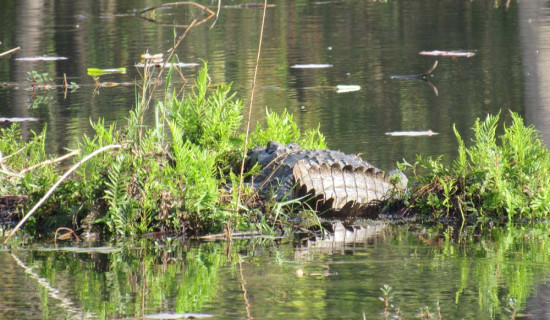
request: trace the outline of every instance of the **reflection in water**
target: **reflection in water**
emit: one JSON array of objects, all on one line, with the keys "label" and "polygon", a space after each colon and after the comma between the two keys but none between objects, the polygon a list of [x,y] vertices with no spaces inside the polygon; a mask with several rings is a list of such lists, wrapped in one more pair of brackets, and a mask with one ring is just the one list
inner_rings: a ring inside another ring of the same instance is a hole
[{"label": "reflection in water", "polygon": [[343,254],[347,250],[352,249],[356,247],[363,248],[366,244],[371,243],[387,229],[387,224],[383,222],[371,222],[360,225],[345,226],[338,220],[331,223],[330,228],[325,231],[325,236],[318,238],[314,238],[308,237],[300,242],[295,248],[295,254],[294,259],[298,261],[301,260],[309,260],[314,253],[333,254]]},{"label": "reflection in water", "polygon": [[[256,104],[252,110],[253,124],[264,119],[266,108],[279,112],[287,108],[302,129],[320,128],[326,136],[329,147],[349,153],[362,153],[370,163],[387,170],[395,167],[395,162],[404,158],[412,161],[416,155],[454,154],[457,146],[451,126],[455,122],[467,142],[472,136],[471,128],[476,118],[508,108],[524,114],[523,79],[517,18],[518,7],[514,1],[507,10],[495,9],[491,1],[428,0],[421,2],[399,0],[382,3],[362,0],[320,2],[283,0],[268,9],[264,41],[257,85]],[[20,54],[68,56],[68,61],[27,64],[10,59],[0,59],[0,81],[18,81],[20,89],[0,88],[0,111],[4,117],[37,117],[40,123],[27,125],[36,131],[47,124],[50,149],[63,154],[66,147],[74,148],[78,139],[91,131],[89,121],[104,117],[106,123],[124,120],[135,102],[135,88],[118,86],[93,92],[93,79],[85,73],[87,68],[127,68],[127,75],[102,75],[102,82],[131,82],[140,77],[135,65],[142,53],[166,53],[175,41],[174,29],[134,17],[131,12],[161,4],[151,0],[132,1],[128,0],[86,2],[82,1],[30,1],[0,0],[1,7],[14,9],[14,16],[1,11],[3,34],[17,36],[0,39],[6,47],[23,46]],[[239,97],[248,105],[262,11],[237,5],[247,1],[236,1],[237,8],[222,8],[216,24],[210,29],[212,19],[191,30],[176,53],[181,63],[208,61],[213,83],[233,82]],[[29,109],[32,94],[22,89],[30,86],[25,77],[30,70],[48,73],[60,81],[64,74],[82,87],[65,98],[62,91],[50,93],[48,102]],[[431,79],[438,89],[419,81],[391,81],[391,75],[408,73],[414,70],[425,70],[435,59],[418,53],[435,50],[458,50],[477,53],[471,58],[438,57],[439,64]],[[393,137],[383,134],[390,131],[421,131],[432,130],[441,134],[430,137]],[[186,68],[181,71],[188,81],[194,77],[197,68]],[[297,65],[331,65],[324,69],[290,68]],[[360,90],[309,90],[305,88],[351,88]],[[168,12],[155,18],[170,20]],[[185,16],[194,16],[190,10]]]},{"label": "reflection in water", "polygon": [[525,104],[526,108],[525,115],[527,121],[535,125],[541,132],[543,138],[548,145],[550,141],[550,31],[550,11],[548,7],[548,1],[540,0],[534,0],[530,1],[520,1],[519,19],[525,79],[525,83],[526,99]]},{"label": "reflection in water", "polygon": [[[54,319],[77,318],[121,318],[136,319],[148,314],[187,313],[211,314],[217,319],[244,319],[249,311],[252,317],[260,319],[362,319],[363,312],[368,319],[379,319],[384,305],[378,299],[383,284],[392,285],[394,311],[399,306],[404,319],[415,318],[420,307],[429,306],[433,312],[438,301],[444,319],[500,319],[510,317],[506,310],[509,298],[514,298],[519,312],[525,310],[526,302],[531,314],[541,315],[545,312],[536,301],[542,301],[545,287],[540,287],[540,296],[527,303],[533,291],[550,273],[550,241],[547,228],[541,227],[494,229],[486,236],[474,236],[470,231],[459,236],[451,228],[440,231],[426,229],[414,230],[393,225],[368,225],[364,228],[345,228],[341,225],[334,226],[337,233],[324,239],[295,246],[284,238],[280,244],[264,239],[237,240],[229,248],[225,242],[190,243],[167,239],[147,240],[108,247],[68,247],[58,250],[38,244],[26,248],[0,252],[0,264],[4,267],[0,277],[0,318],[49,318]],[[299,269],[304,273],[301,278],[295,274]]]}]

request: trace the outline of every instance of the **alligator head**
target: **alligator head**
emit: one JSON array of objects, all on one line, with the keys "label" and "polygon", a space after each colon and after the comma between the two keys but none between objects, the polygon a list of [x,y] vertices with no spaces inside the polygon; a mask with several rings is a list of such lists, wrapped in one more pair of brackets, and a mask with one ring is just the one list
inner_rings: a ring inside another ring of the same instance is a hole
[{"label": "alligator head", "polygon": [[251,168],[257,163],[263,167],[265,167],[269,164],[274,160],[286,154],[297,152],[302,150],[300,146],[296,143],[292,143],[287,145],[282,145],[281,143],[274,141],[268,141],[267,147],[259,146],[254,147],[251,151],[248,152],[248,168]]}]

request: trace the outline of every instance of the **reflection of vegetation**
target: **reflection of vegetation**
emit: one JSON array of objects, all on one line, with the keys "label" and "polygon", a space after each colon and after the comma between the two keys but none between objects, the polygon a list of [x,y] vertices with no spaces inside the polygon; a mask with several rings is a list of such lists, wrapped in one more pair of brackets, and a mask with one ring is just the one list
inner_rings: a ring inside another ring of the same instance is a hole
[{"label": "reflection of vegetation", "polygon": [[[128,317],[161,312],[206,312],[216,314],[244,314],[245,306],[242,290],[238,290],[241,277],[235,267],[240,255],[243,259],[242,274],[250,300],[252,315],[264,318],[309,318],[332,319],[336,313],[345,316],[365,312],[368,319],[398,316],[408,320],[422,313],[437,317],[440,312],[443,319],[500,319],[509,317],[513,313],[519,315],[525,308],[526,300],[533,295],[533,289],[550,271],[550,241],[546,226],[532,226],[523,228],[494,229],[481,236],[472,227],[458,235],[451,229],[437,229],[421,232],[412,232],[402,228],[390,231],[366,246],[348,247],[345,254],[335,255],[312,252],[309,259],[295,261],[292,245],[278,245],[274,249],[272,241],[236,241],[226,254],[226,243],[204,243],[196,246],[173,240],[142,240],[136,243],[117,246],[120,250],[106,254],[99,252],[40,251],[36,249],[19,253],[19,257],[82,310],[96,314],[98,318]],[[295,271],[298,266],[310,271],[330,270],[330,276],[312,276],[296,278]]]},{"label": "reflection of vegetation", "polygon": [[[550,211],[550,154],[533,127],[525,127],[523,121],[519,115],[512,113],[512,124],[504,127],[504,133],[501,137],[501,145],[497,144],[496,133],[499,116],[488,116],[484,122],[477,120],[474,127],[475,135],[475,145],[467,148],[459,133],[454,129],[459,144],[458,157],[451,166],[446,166],[441,163],[441,158],[424,160],[419,157],[416,163],[411,166],[416,179],[421,183],[411,197],[412,209],[438,217],[443,214],[455,216],[480,218],[487,217],[505,217],[509,220],[545,218]],[[426,176],[418,177],[415,170],[418,165],[430,171]]]},{"label": "reflection of vegetation", "polygon": [[126,243],[120,252],[107,254],[97,253],[84,254],[36,251],[30,256],[32,266],[38,264],[40,275],[56,286],[61,292],[75,294],[71,299],[78,299],[78,304],[83,311],[90,313],[101,319],[116,317],[138,316],[161,312],[174,312],[178,313],[201,312],[207,303],[211,302],[217,291],[219,281],[219,269],[229,262],[222,243],[211,243],[191,248],[178,241],[170,241],[166,243],[144,240],[134,244]]}]

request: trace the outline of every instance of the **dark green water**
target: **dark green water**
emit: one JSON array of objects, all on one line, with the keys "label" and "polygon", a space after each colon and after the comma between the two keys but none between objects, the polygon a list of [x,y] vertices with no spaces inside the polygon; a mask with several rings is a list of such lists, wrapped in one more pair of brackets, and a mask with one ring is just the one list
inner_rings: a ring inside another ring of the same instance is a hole
[{"label": "dark green water", "polygon": [[[514,297],[520,311],[532,314],[535,319],[550,319],[547,279],[550,272],[548,231],[540,226],[529,230],[494,230],[489,236],[445,239],[445,234],[390,228],[365,241],[302,248],[291,241],[252,240],[238,241],[228,250],[225,243],[187,243],[166,240],[109,244],[106,253],[83,249],[51,250],[51,244],[24,245],[0,252],[0,319],[136,318],[163,313],[203,313],[219,319],[384,319],[381,286],[391,284],[394,293],[392,315],[399,306],[404,319],[416,318],[423,306],[434,312],[439,301],[443,319],[509,319],[508,298]],[[262,121],[267,108],[279,112],[287,108],[302,129],[321,127],[331,148],[363,155],[364,159],[386,170],[404,158],[412,162],[416,154],[453,156],[456,148],[452,127],[454,123],[468,142],[475,119],[500,110],[514,110],[536,126],[548,142],[550,135],[550,114],[546,71],[549,59],[550,20],[543,1],[512,1],[507,9],[494,0],[297,1],[281,0],[268,9],[252,121]],[[35,117],[40,120],[21,124],[24,135],[47,126],[49,150],[60,153],[75,146],[82,135],[91,133],[90,120],[123,121],[133,107],[136,88],[132,85],[95,89],[87,68],[127,67],[127,74],[102,76],[100,81],[133,82],[140,77],[135,65],[143,52],[164,53],[174,45],[174,29],[127,14],[162,1],[0,0],[0,53],[19,45],[22,49],[12,56],[0,57],[0,117]],[[211,29],[213,20],[192,29],[176,53],[182,62],[208,62],[213,83],[230,82],[248,107],[257,50],[262,10],[221,7],[219,19]],[[65,96],[62,89],[32,93],[27,71],[47,72],[61,85],[63,74],[81,87]],[[391,80],[391,75],[423,73],[437,59],[439,63],[430,80],[437,92],[424,81]],[[418,55],[422,50],[460,50],[476,52],[474,57],[453,59]],[[430,129],[440,134],[429,137],[392,137],[384,134],[389,131]],[[200,12],[185,10],[177,17],[159,14],[158,19],[185,23]],[[15,59],[43,55],[68,57],[60,62],[23,62]],[[295,69],[290,66],[311,63],[332,64],[328,69]],[[337,93],[336,85],[359,85],[360,91]],[[198,68],[182,68],[182,73],[189,82]],[[295,276],[297,269],[315,275],[328,270],[330,275]],[[216,2],[198,1],[203,4],[216,9]],[[236,5],[243,1],[226,1],[222,5]]]},{"label": "dark green water", "polygon": [[[544,291],[550,268],[550,246],[547,228],[495,229],[486,237],[454,238],[453,231],[412,230],[401,227],[389,227],[366,232],[358,239],[341,242],[335,240],[317,241],[275,241],[264,239],[236,240],[229,249],[226,242],[187,243],[176,240],[146,240],[121,244],[108,244],[102,249],[89,248],[85,245],[64,244],[56,251],[51,244],[39,244],[0,252],[1,271],[0,276],[0,317],[7,319],[138,319],[168,314],[200,313],[218,319],[383,319],[384,303],[378,299],[382,294],[380,288],[387,283],[393,288],[389,318],[399,308],[403,319],[414,319],[425,306],[435,315],[439,303],[442,319],[509,319],[511,314],[507,310],[509,297],[514,297],[519,312],[529,312],[536,319],[546,319],[543,306],[549,297],[535,294],[537,285]],[[305,272],[301,278],[295,274],[298,270]]]},{"label": "dark green water", "polygon": [[[509,8],[496,7],[493,0],[467,1],[443,0],[373,2],[369,1],[277,1],[276,7],[268,9],[253,114],[253,123],[264,118],[266,108],[279,112],[287,108],[302,129],[319,127],[326,136],[330,147],[351,153],[362,153],[367,161],[385,169],[394,168],[396,162],[405,158],[412,161],[416,155],[453,155],[457,145],[451,128],[454,122],[468,142],[472,133],[470,129],[476,118],[510,109],[528,117],[528,122],[537,122],[544,133],[550,126],[543,111],[528,114],[525,103],[524,67],[536,68],[538,61],[522,59],[521,21],[536,21],[536,14],[519,19],[519,4],[513,1]],[[86,72],[88,67],[103,68],[127,67],[127,74],[102,76],[100,81],[131,82],[139,78],[139,70],[134,67],[144,52],[165,53],[174,44],[174,29],[128,15],[135,10],[155,5],[162,1],[3,1],[0,16],[0,49],[4,51],[17,46],[22,48],[16,54],[0,59],[0,82],[14,83],[15,87],[0,88],[0,112],[3,117],[37,117],[41,121],[24,125],[25,129],[38,130],[47,124],[51,150],[61,152],[68,146],[73,148],[84,133],[90,133],[89,120],[123,121],[135,100],[135,86],[104,87],[94,94],[93,80]],[[221,7],[219,18],[213,28],[211,20],[193,29],[176,52],[181,62],[208,62],[213,83],[233,82],[239,97],[248,105],[257,50],[262,10]],[[27,71],[49,72],[60,85],[64,74],[82,87],[65,97],[62,89],[32,95]],[[439,64],[431,80],[439,95],[424,81],[390,80],[391,75],[423,73],[438,59]],[[454,59],[418,55],[422,50],[462,50],[476,52],[475,57]],[[440,134],[432,137],[390,137],[385,132],[400,130],[432,130]],[[42,55],[63,56],[68,60],[49,62],[21,62],[16,58]],[[184,10],[179,17],[159,15],[158,20],[186,23],[196,11]],[[330,63],[331,69],[293,69],[293,64]],[[337,94],[336,85],[358,85],[362,90]],[[198,68],[181,69],[187,80],[192,80]],[[243,1],[224,1],[223,5],[234,5]],[[537,88],[531,88],[530,97],[538,96]],[[545,47],[543,42],[531,51]]]}]

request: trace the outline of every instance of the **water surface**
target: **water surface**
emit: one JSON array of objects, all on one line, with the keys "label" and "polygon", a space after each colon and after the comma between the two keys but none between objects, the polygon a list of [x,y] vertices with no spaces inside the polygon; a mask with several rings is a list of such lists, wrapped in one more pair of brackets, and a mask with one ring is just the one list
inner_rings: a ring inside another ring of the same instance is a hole
[{"label": "water surface", "polygon": [[[523,65],[536,68],[536,62],[523,60],[519,24],[530,19],[534,22],[540,14],[527,14],[519,20],[519,5],[514,0],[508,8],[495,6],[493,1],[428,0],[424,1],[278,1],[275,7],[268,9],[256,93],[252,113],[254,124],[264,118],[267,108],[276,111],[289,110],[302,129],[319,128],[326,135],[329,147],[351,153],[362,153],[365,159],[387,170],[404,158],[412,161],[416,155],[454,155],[456,143],[452,129],[453,123],[470,141],[474,119],[504,110],[503,117],[508,118],[507,109],[526,115]],[[103,68],[127,67],[126,75],[103,76],[100,81],[131,82],[141,77],[134,66],[144,52],[165,53],[175,44],[174,29],[130,15],[136,10],[160,4],[161,1],[3,1],[1,50],[22,46],[17,54],[0,60],[0,81],[17,84],[0,90],[0,111],[3,117],[38,117],[40,122],[24,125],[24,129],[38,130],[47,125],[51,150],[62,152],[64,147],[75,147],[79,138],[90,131],[89,121],[104,117],[106,122],[123,121],[135,102],[135,86],[121,86],[93,91],[93,79],[85,73],[88,67]],[[262,10],[235,8],[242,1],[231,1],[221,8],[218,22],[209,21],[191,30],[176,52],[182,62],[208,62],[213,83],[231,82],[247,109],[249,101],[257,49]],[[50,73],[61,83],[63,74],[82,87],[64,98],[62,89],[32,96],[27,73],[32,70]],[[427,82],[392,80],[391,75],[423,73],[438,59],[439,64],[430,81],[437,89],[437,94]],[[423,50],[458,50],[475,52],[472,58],[443,58],[418,55]],[[191,16],[200,16],[200,11],[188,9],[176,16],[160,12],[157,18],[163,22],[187,23]],[[389,137],[384,132],[401,130],[432,130],[440,134],[432,137]],[[19,62],[15,58],[41,55],[66,56],[69,60],[49,62]],[[293,64],[328,63],[332,68],[314,69],[292,69]],[[362,90],[338,94],[336,85],[358,85]],[[198,68],[185,68],[181,70],[188,82],[194,78]],[[540,120],[536,113],[529,116],[543,130],[548,130],[548,122]],[[208,1],[201,1],[205,5],[213,5]]]},{"label": "water surface", "polygon": [[[193,243],[170,239],[105,244],[102,248],[93,248],[88,244],[64,243],[56,250],[52,244],[41,243],[0,252],[0,262],[4,269],[0,276],[0,317],[34,319],[113,319],[117,318],[138,319],[148,315],[198,313],[221,319],[383,319],[384,303],[378,298],[383,295],[380,289],[386,284],[392,287],[388,317],[396,314],[398,307],[404,319],[414,318],[426,307],[435,315],[439,306],[443,319],[510,319],[509,299],[513,297],[519,313],[528,306],[532,315],[547,313],[544,295],[537,296],[535,289],[538,285],[543,293],[550,266],[548,232],[545,228],[529,228],[493,229],[487,236],[458,238],[452,229],[429,230],[379,225],[355,234],[348,230],[345,242],[342,238],[323,240],[262,239],[236,240],[229,248],[226,242]],[[301,269],[303,276],[296,276]]]}]

